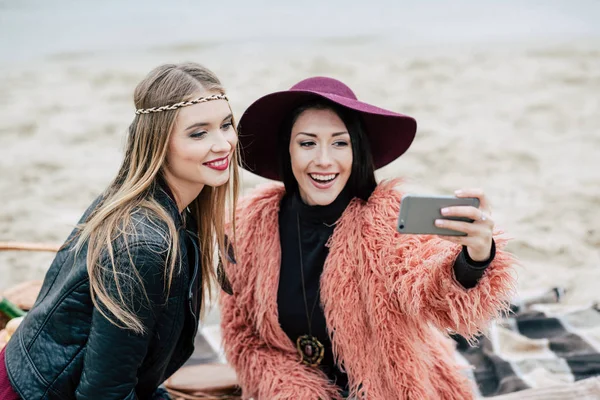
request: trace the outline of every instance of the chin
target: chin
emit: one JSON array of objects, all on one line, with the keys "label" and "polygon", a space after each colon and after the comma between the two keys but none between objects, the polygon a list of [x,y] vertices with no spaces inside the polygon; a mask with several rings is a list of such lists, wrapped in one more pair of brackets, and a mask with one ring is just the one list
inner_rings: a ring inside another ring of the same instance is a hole
[{"label": "chin", "polygon": [[229,179],[229,174],[225,174],[224,178],[210,180],[210,181],[205,183],[206,186],[209,186],[214,188],[222,186],[228,183]]},{"label": "chin", "polygon": [[315,205],[320,206],[326,206],[331,204],[336,199],[334,198],[332,199],[328,199],[320,201],[315,202]]},{"label": "chin", "polygon": [[214,188],[216,188],[227,184],[229,179],[225,180],[221,182],[209,185],[207,186],[210,186]]},{"label": "chin", "polygon": [[334,193],[332,194],[318,193],[317,193],[312,196],[309,197],[309,199],[313,204],[314,205],[324,206],[328,205],[332,203],[336,200],[337,196],[338,195]]}]

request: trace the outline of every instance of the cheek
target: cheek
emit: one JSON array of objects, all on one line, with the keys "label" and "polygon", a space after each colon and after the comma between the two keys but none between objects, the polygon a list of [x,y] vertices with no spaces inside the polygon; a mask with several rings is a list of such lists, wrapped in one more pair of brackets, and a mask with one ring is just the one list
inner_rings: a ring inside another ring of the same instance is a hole
[{"label": "cheek", "polygon": [[344,153],[341,158],[340,163],[345,173],[349,174],[351,172],[352,168],[353,158],[353,154],[351,148],[348,148]]},{"label": "cheek", "polygon": [[186,143],[176,142],[170,146],[167,157],[168,162],[173,166],[184,165],[190,163],[197,163],[203,160],[206,156],[208,152],[207,146],[202,144],[201,142],[190,142]]},{"label": "cheek", "polygon": [[192,161],[193,155],[193,153],[190,153],[188,149],[182,148],[174,148],[171,152],[170,156],[170,160],[171,164],[175,165],[179,165],[187,162]]},{"label": "cheek", "polygon": [[168,150],[167,148],[166,160],[167,164],[172,166],[177,165],[177,164],[181,158],[180,152],[176,142],[172,140],[169,145]]},{"label": "cheek", "polygon": [[292,170],[298,181],[299,175],[303,175],[310,161],[307,156],[308,156],[308,152],[304,151],[300,151],[297,149],[293,149],[290,151],[290,155]]}]

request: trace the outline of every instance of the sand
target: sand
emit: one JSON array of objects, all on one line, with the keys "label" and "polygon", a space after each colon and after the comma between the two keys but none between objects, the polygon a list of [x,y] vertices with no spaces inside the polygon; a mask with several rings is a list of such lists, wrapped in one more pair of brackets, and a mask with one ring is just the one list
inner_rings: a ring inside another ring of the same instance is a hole
[{"label": "sand", "polygon": [[[600,42],[583,40],[563,43],[509,43],[493,46],[402,46],[366,37],[291,44],[276,43],[246,47],[215,43],[192,43],[134,52],[115,51],[66,53],[46,57],[35,63],[3,63],[0,71],[0,241],[9,240],[62,243],[84,210],[109,182],[119,166],[126,130],[133,116],[132,91],[147,70],[163,62],[194,61],[203,63],[215,71],[228,89],[235,114],[239,116],[252,101],[267,92],[287,88],[300,79],[313,75],[326,75],[346,81],[362,100],[416,117],[419,123],[417,138],[407,154],[377,173],[380,177],[405,176],[406,191],[446,195],[461,187],[483,187],[493,204],[493,218],[513,239],[507,248],[520,258],[519,287],[524,290],[561,285],[569,290],[567,302],[580,303],[600,300],[600,169]],[[23,280],[42,278],[52,259],[52,254],[7,252],[0,253],[0,290]],[[245,192],[263,179],[244,174]]]}]

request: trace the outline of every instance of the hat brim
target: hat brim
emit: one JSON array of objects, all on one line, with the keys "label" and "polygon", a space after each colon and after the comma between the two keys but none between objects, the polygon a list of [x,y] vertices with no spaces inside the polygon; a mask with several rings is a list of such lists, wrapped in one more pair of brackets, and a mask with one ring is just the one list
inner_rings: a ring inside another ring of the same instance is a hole
[{"label": "hat brim", "polygon": [[291,89],[287,91],[275,92],[262,97],[254,102],[244,113],[239,122],[239,139],[242,155],[242,167],[264,178],[280,181],[277,151],[279,129],[285,117],[297,107],[311,99],[318,98],[323,98],[360,113],[365,125],[376,169],[383,167],[398,158],[410,147],[416,134],[417,124],[414,118],[387,110],[356,100],[333,94]]}]

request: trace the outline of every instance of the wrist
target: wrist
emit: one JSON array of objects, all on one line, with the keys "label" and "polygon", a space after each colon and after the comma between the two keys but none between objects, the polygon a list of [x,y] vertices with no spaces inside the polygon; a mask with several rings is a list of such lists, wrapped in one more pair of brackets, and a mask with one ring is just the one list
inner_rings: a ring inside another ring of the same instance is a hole
[{"label": "wrist", "polygon": [[494,241],[490,239],[490,243],[485,247],[485,250],[479,249],[474,249],[471,247],[466,248],[469,259],[474,262],[479,263],[487,261],[491,259],[493,254],[494,246]]}]

